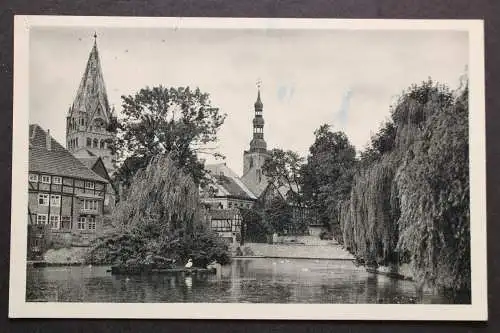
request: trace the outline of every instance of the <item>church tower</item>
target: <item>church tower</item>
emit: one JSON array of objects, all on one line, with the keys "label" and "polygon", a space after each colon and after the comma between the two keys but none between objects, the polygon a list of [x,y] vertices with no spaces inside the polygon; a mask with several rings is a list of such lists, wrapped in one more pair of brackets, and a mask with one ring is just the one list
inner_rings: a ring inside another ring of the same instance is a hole
[{"label": "church tower", "polygon": [[264,138],[264,130],[263,105],[260,93],[260,86],[259,84],[257,99],[254,105],[254,109],[255,115],[253,121],[253,137],[250,143],[250,149],[245,151],[243,155],[243,171],[242,182],[258,197],[264,190],[268,183],[267,177],[263,176],[262,169],[265,161],[269,156],[267,149],[267,144]]},{"label": "church tower", "polygon": [[84,73],[72,105],[68,111],[66,125],[66,142],[67,148],[76,158],[82,158],[101,157],[109,174],[112,175],[114,171],[115,156],[113,155],[109,146],[115,139],[115,134],[110,131],[110,125],[116,118],[114,111],[110,108],[101,67],[97,46],[97,35],[94,33],[94,44],[89,56]]}]

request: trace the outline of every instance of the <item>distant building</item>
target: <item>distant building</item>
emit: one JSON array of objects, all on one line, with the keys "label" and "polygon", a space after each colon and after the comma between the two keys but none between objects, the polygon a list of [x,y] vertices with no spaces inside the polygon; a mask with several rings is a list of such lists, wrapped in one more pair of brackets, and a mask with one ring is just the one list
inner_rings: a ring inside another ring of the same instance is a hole
[{"label": "distant building", "polygon": [[101,157],[109,175],[112,176],[115,170],[115,156],[110,149],[110,145],[115,139],[115,133],[111,130],[116,119],[114,112],[110,107],[108,99],[101,67],[96,41],[95,41],[89,56],[88,61],[73,103],[69,109],[66,119],[66,147],[72,154],[79,158]]},{"label": "distant building", "polygon": [[243,173],[241,180],[254,194],[258,198],[267,186],[268,182],[267,177],[263,174],[262,169],[266,159],[270,156],[267,150],[267,144],[264,138],[264,119],[262,114],[263,110],[263,104],[260,95],[260,90],[259,88],[256,102],[254,104],[254,109],[255,115],[253,121],[253,137],[251,141],[249,150],[245,150],[243,154]]},{"label": "distant building", "polygon": [[223,239],[227,244],[232,245],[237,245],[241,243],[242,237],[242,217],[238,209],[211,209],[208,214],[210,219],[210,223],[211,229],[217,233],[221,239]]},{"label": "distant building", "polygon": [[[318,236],[323,227],[319,220],[316,210],[310,208],[305,205],[301,205],[294,200],[294,193],[297,193],[298,189],[296,186],[290,187],[291,186],[281,184],[279,185],[269,181],[268,185],[259,198],[259,202],[264,206],[269,206],[273,200],[280,200],[288,205],[291,209],[292,218],[294,226],[289,228],[288,232],[292,234],[298,234],[309,233],[307,234]],[[295,226],[307,226],[307,229],[299,230]]]},{"label": "distant building", "polygon": [[52,238],[58,240],[57,236],[67,242],[76,242],[84,244],[103,232],[104,203],[107,199],[107,194],[110,184],[106,179],[87,167],[54,139],[38,125],[29,125],[29,166],[28,191],[29,195],[28,208],[28,224],[33,225],[47,225]]},{"label": "distant building", "polygon": [[[205,169],[209,172],[211,184],[200,191],[202,200],[210,209],[223,210],[231,210],[237,208],[253,208],[257,203],[260,207],[264,207],[277,198],[290,206],[294,225],[309,225],[309,232],[316,234],[319,229],[316,215],[314,211],[303,205],[298,205],[292,198],[294,193],[298,193],[299,189],[274,182],[263,174],[263,167],[266,161],[270,156],[264,136],[263,105],[259,88],[256,102],[254,103],[253,134],[249,149],[243,152],[243,174],[241,178],[224,163],[206,165]],[[300,232],[294,229],[289,232]]]},{"label": "distant building", "polygon": [[252,207],[257,198],[246,186],[237,175],[224,163],[207,165],[204,167],[209,173],[211,183],[200,192],[202,202],[214,209],[223,209],[246,208],[248,209]]}]

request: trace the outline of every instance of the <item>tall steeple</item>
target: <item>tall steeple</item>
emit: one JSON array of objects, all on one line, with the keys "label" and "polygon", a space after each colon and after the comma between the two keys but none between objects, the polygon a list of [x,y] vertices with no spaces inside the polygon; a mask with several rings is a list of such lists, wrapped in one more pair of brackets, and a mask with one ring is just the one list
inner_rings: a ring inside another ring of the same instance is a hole
[{"label": "tall steeple", "polygon": [[267,144],[264,138],[264,131],[263,104],[261,98],[261,82],[258,80],[257,89],[257,99],[254,105],[253,132],[252,140],[250,142],[250,149],[243,152],[243,172],[242,181],[258,198],[268,184],[268,178],[263,174],[262,169],[265,162],[269,157],[269,154],[267,150]]},{"label": "tall steeple", "polygon": [[261,100],[261,96],[260,87],[261,84],[259,80],[257,87],[258,87],[257,101],[254,104],[254,109],[255,115],[253,121],[253,137],[250,143],[250,152],[260,151],[265,153],[267,150],[267,144],[264,139],[264,119],[262,114],[263,110],[263,104]]},{"label": "tall steeple", "polygon": [[110,113],[110,108],[103,76],[100,61],[97,45],[97,34],[94,32],[94,43],[88,58],[87,64],[78,88],[77,93],[69,113],[78,112],[85,112],[90,117],[98,108],[103,112],[107,119],[109,119]]},{"label": "tall steeple", "polygon": [[114,156],[109,148],[109,144],[115,140],[115,134],[107,130],[113,116],[108,99],[97,46],[97,34],[93,33],[94,42],[88,58],[87,63],[72,105],[68,110],[66,130],[66,142],[68,150],[74,154],[77,158],[101,157],[109,173],[112,174],[114,169]]}]

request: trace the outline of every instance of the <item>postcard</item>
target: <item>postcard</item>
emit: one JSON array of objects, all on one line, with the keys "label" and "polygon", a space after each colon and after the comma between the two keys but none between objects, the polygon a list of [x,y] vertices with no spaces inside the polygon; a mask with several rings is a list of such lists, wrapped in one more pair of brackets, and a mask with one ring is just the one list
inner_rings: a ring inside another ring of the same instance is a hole
[{"label": "postcard", "polygon": [[378,20],[15,16],[11,247],[9,312],[10,318],[116,318],[414,320],[487,320],[484,51],[483,22],[478,20]]}]

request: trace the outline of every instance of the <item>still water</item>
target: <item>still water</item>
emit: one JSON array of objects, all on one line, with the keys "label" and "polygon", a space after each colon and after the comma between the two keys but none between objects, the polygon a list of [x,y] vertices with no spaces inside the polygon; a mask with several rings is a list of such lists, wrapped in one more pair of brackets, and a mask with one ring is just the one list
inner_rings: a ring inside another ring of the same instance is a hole
[{"label": "still water", "polygon": [[418,303],[450,303],[443,295],[415,291],[415,284],[410,281],[395,280],[384,276],[368,273],[361,267],[357,267],[350,261],[295,259],[260,259],[235,259],[231,265],[224,266],[217,274],[204,276],[163,275],[145,276],[114,276],[107,272],[108,267],[98,266],[28,268],[26,301],[45,302],[152,302],[202,302],[213,303],[217,302],[260,303],[396,303],[403,299],[410,299]]}]

